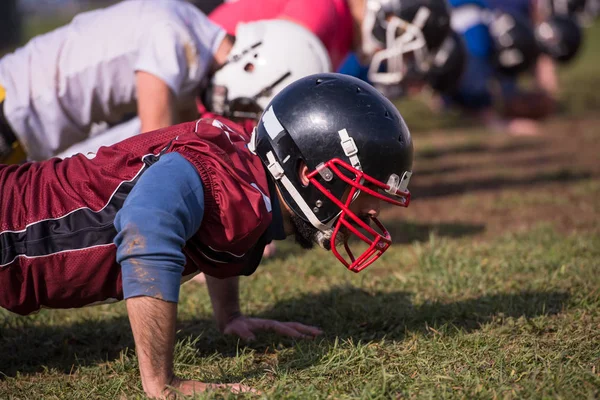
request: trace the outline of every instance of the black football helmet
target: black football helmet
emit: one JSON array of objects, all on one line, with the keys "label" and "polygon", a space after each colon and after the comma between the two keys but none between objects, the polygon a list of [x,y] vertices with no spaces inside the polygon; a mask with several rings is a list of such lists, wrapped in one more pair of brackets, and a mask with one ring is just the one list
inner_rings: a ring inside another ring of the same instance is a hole
[{"label": "black football helmet", "polygon": [[366,0],[366,7],[364,19],[362,25],[362,53],[370,58],[369,78],[373,83],[380,84],[394,85],[401,82],[406,72],[407,61],[414,64],[414,69],[424,75],[428,71],[430,59],[429,53],[440,46],[450,31],[450,9],[446,0]]},{"label": "black football helmet", "polygon": [[513,76],[525,71],[532,67],[538,58],[539,50],[533,28],[529,22],[524,18],[517,15],[512,15],[495,9],[489,16],[488,26],[494,50],[493,55],[493,63],[498,71],[506,75]]},{"label": "black football helmet", "polygon": [[538,44],[542,52],[547,54],[556,61],[562,63],[566,63],[572,60],[577,54],[583,39],[582,29],[574,18],[558,15],[551,17],[537,26],[535,32]]},{"label": "black football helmet", "polygon": [[427,77],[427,81],[431,88],[440,93],[449,93],[456,89],[466,68],[468,55],[465,43],[460,34],[452,30],[437,51],[432,55],[433,59]]},{"label": "black football helmet", "polygon": [[[413,147],[409,131],[397,108],[371,85],[354,77],[340,74],[316,74],[297,80],[276,95],[263,114],[248,147],[261,158],[287,206],[296,216],[317,230],[328,241],[335,256],[350,270],[358,272],[368,266],[385,252],[391,243],[391,237],[379,220],[372,215],[369,222],[349,209],[360,193],[373,196],[394,205],[407,207],[411,199],[407,188],[412,172]],[[348,244],[348,236],[353,234],[368,244],[369,248],[356,258]],[[308,168],[309,184],[303,184],[299,171],[302,161]],[[337,248],[341,241],[345,244],[346,256],[341,255]],[[327,244],[319,243],[323,248],[328,248]]]}]

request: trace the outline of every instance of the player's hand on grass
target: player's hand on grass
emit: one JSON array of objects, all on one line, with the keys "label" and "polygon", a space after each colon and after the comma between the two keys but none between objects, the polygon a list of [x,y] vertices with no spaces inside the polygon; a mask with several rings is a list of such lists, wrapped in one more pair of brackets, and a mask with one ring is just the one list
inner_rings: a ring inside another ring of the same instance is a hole
[{"label": "player's hand on grass", "polygon": [[251,393],[260,394],[260,392],[248,386],[239,383],[225,384],[207,383],[191,380],[185,380],[175,377],[174,377],[171,383],[163,394],[163,398],[168,399],[175,399],[181,396],[189,396],[198,393],[213,390],[218,390],[225,389],[233,393]]},{"label": "player's hand on grass", "polygon": [[223,331],[226,335],[236,335],[246,341],[251,341],[255,339],[255,334],[261,331],[273,331],[280,335],[296,338],[313,338],[323,333],[319,328],[307,325],[297,322],[282,322],[274,320],[257,318],[251,318],[240,315],[228,321]]}]

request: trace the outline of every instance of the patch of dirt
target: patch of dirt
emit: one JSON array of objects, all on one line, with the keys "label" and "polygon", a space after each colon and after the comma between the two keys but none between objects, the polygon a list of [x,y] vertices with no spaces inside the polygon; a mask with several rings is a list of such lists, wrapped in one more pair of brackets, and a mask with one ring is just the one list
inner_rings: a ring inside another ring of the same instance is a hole
[{"label": "patch of dirt", "polygon": [[469,235],[475,238],[488,238],[501,233],[523,230],[539,223],[548,223],[565,232],[582,231],[600,232],[600,118],[590,117],[578,120],[558,119],[546,122],[542,134],[534,137],[517,137],[488,133],[479,129],[430,132],[424,135],[414,134],[414,141],[416,157],[410,187],[413,197],[409,209],[387,208],[382,213],[382,218],[396,220],[400,218],[412,233],[403,232],[402,223],[396,229],[404,241],[426,239],[431,231],[453,237]]}]

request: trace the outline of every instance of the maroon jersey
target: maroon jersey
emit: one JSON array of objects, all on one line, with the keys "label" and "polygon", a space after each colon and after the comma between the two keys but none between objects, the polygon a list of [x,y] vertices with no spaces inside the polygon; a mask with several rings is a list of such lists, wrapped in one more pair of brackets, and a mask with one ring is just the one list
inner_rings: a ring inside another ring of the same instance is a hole
[{"label": "maroon jersey", "polygon": [[204,184],[205,208],[201,228],[186,244],[183,250],[187,258],[183,277],[200,271],[219,278],[251,274],[257,267],[267,241],[267,230],[271,222],[268,181],[260,159],[248,151],[246,145],[250,138],[246,132],[229,121],[204,119],[139,135],[109,147],[103,147],[93,156],[78,155],[62,160],[55,158],[42,162],[0,167],[0,306],[20,314],[28,314],[42,307],[57,308],[71,308],[122,298],[121,268],[116,262],[114,217],[141,175],[165,153],[178,152],[196,168]]}]

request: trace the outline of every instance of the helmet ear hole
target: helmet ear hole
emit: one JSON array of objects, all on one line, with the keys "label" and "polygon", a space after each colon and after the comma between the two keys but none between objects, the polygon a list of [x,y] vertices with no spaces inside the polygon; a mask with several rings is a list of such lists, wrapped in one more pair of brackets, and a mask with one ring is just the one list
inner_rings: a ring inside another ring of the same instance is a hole
[{"label": "helmet ear hole", "polygon": [[253,63],[248,63],[244,66],[244,70],[247,72],[253,72],[255,67]]},{"label": "helmet ear hole", "polygon": [[307,176],[308,172],[308,168],[306,164],[303,160],[299,160],[298,165],[298,176],[301,183],[306,188],[309,184],[309,180]]}]

